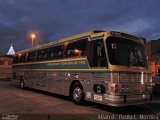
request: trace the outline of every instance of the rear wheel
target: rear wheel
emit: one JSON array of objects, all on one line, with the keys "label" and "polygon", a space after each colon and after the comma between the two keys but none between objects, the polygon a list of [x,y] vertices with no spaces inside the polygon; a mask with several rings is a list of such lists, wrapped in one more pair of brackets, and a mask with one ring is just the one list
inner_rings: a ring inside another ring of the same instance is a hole
[{"label": "rear wheel", "polygon": [[72,101],[76,104],[81,105],[83,105],[85,101],[85,97],[84,92],[82,85],[78,82],[77,82],[73,84],[71,94]]}]

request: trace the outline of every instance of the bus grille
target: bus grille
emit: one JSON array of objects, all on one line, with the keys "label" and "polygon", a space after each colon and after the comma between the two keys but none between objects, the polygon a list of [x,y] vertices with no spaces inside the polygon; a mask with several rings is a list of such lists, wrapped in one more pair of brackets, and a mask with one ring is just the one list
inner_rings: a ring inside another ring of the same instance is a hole
[{"label": "bus grille", "polygon": [[146,73],[120,73],[119,76],[119,82],[141,82],[146,83],[150,81],[151,77],[151,75]]}]

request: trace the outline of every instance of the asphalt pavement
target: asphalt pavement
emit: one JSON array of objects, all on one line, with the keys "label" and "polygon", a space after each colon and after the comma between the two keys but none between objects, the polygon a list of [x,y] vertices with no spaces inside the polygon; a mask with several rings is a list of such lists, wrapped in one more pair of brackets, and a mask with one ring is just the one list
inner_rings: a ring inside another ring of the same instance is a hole
[{"label": "asphalt pavement", "polygon": [[83,120],[106,120],[104,119],[111,120],[116,119],[123,120],[127,119],[128,120],[138,120],[136,119],[144,120],[148,119],[149,120],[158,120],[160,117],[160,95],[157,95],[153,97],[153,101],[150,103],[139,105],[130,106],[122,107],[113,107],[105,105],[89,102],[86,103],[86,105],[82,106],[75,105],[69,98],[64,96],[45,92],[40,91],[31,89],[22,90],[17,86],[12,85],[11,82],[12,81],[0,80],[0,114],[1,112],[0,118],[3,120]]}]

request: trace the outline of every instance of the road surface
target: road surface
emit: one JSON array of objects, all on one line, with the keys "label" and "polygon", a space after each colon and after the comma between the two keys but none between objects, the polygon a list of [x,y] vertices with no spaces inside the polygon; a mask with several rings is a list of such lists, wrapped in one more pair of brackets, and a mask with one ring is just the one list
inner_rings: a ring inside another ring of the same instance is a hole
[{"label": "road surface", "polygon": [[31,89],[21,90],[19,87],[12,85],[10,81],[0,80],[0,110],[1,116],[0,114],[0,119],[5,120],[83,120],[97,120],[110,119],[108,120],[119,119],[123,120],[128,119],[148,119],[148,120],[152,119],[156,119],[158,120],[160,117],[160,98],[159,96],[155,98],[154,99],[151,103],[140,105],[131,106],[123,107],[113,107],[89,102],[84,106],[79,106],[72,103],[68,97],[53,94],[35,90]]}]

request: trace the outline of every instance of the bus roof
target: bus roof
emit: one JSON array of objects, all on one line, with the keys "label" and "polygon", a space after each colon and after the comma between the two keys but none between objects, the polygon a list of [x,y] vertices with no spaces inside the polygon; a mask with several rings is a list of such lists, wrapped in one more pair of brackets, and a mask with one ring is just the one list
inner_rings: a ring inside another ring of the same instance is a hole
[{"label": "bus roof", "polygon": [[[51,46],[62,43],[71,41],[81,38],[79,39],[84,38],[86,38],[90,36],[91,36],[95,37],[104,35],[105,33],[109,33],[114,36],[121,37],[126,37],[131,39],[135,39],[138,40],[139,38],[135,36],[121,32],[113,31],[108,31],[98,30],[94,30],[92,31],[87,32],[80,34],[76,35],[66,38],[58,40],[56,40],[52,42],[47,43],[40,45],[38,45],[34,47],[23,50],[16,52],[16,54],[14,55],[21,53],[28,52],[36,50],[43,48],[48,48],[46,47]],[[118,35],[121,34],[121,36]]]},{"label": "bus roof", "polygon": [[97,30],[93,30],[93,31],[86,32],[81,34],[76,35],[66,38],[58,40],[56,40],[52,42],[47,43],[40,45],[38,45],[34,47],[23,50],[21,50],[15,53],[17,54],[29,51],[37,50],[41,48],[45,48],[49,46],[52,46],[53,45],[62,43],[71,41],[75,40],[79,38],[86,38],[91,35],[100,33],[104,32],[103,33],[108,31]]}]

